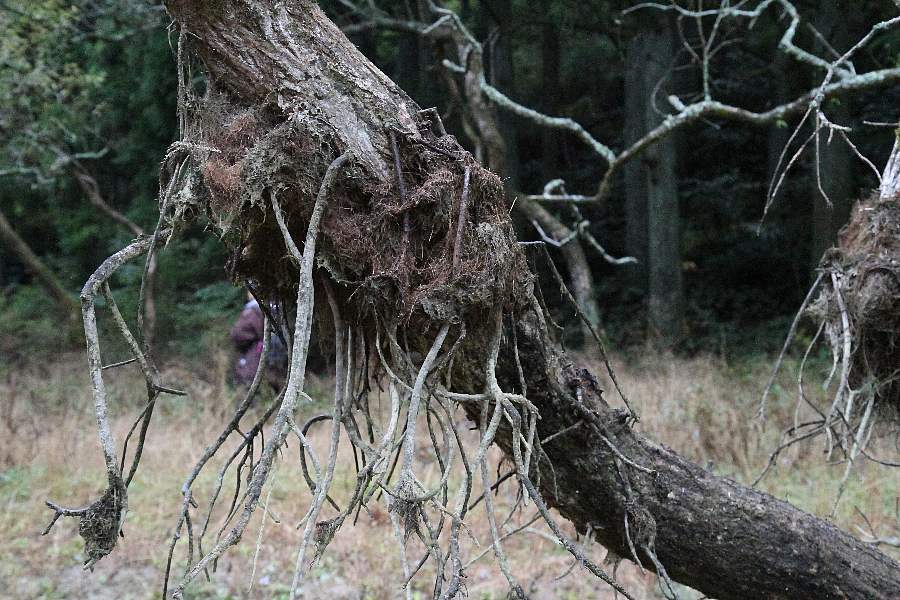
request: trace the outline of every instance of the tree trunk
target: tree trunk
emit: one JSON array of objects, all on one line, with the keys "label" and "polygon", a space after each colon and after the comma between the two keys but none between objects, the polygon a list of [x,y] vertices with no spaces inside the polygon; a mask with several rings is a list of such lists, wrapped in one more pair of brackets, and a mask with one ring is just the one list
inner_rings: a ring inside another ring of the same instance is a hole
[{"label": "tree trunk", "polygon": [[422,74],[420,60],[420,53],[421,36],[414,33],[398,33],[398,39],[396,45],[396,60],[394,68],[393,79],[407,91],[413,97],[421,97]]},{"label": "tree trunk", "polygon": [[68,292],[56,276],[31,249],[28,245],[15,231],[3,213],[0,211],[0,240],[23,264],[28,271],[35,277],[66,315],[73,320],[77,318],[79,310],[73,295]]},{"label": "tree trunk", "polygon": [[[718,598],[888,598],[900,595],[897,564],[878,551],[822,521],[772,497],[711,474],[630,430],[622,411],[610,408],[601,397],[591,374],[573,367],[569,358],[553,344],[534,298],[528,295],[514,309],[519,351],[528,386],[528,398],[540,409],[540,438],[571,428],[545,447],[556,474],[542,463],[541,493],[582,531],[589,526],[601,542],[622,556],[630,556],[625,534],[625,515],[629,516],[632,537],[646,566],[653,568],[646,550],[653,551],[672,578]],[[225,101],[238,112],[261,107],[256,127],[272,127],[271,133],[240,153],[266,156],[275,166],[270,188],[284,203],[305,201],[306,178],[318,181],[329,158],[302,154],[305,139],[329,140],[354,154],[352,186],[333,202],[341,201],[341,219],[351,220],[384,190],[394,188],[393,159],[388,124],[416,132],[416,105],[347,41],[312,1],[239,0],[202,9],[190,0],[168,0],[169,11],[192,34],[186,38],[204,62],[213,95],[205,108],[208,128]],[[462,390],[482,391],[484,358],[490,332],[480,325],[487,315],[468,312],[469,334],[454,355],[454,380]],[[497,371],[503,385],[514,389],[518,371],[507,347]],[[246,257],[260,252],[267,239],[256,235],[245,250],[245,268],[258,267],[249,274],[264,283],[269,275]],[[626,467],[619,478],[619,458],[608,449],[602,435],[632,460],[653,470],[653,475]],[[418,158],[430,165],[424,146],[408,144],[403,159]],[[336,252],[331,236],[337,235],[325,215],[322,247]],[[219,153],[209,155],[206,166],[235,150],[220,143]],[[285,253],[280,240],[265,250],[277,258]],[[345,293],[346,313],[370,319],[352,308]],[[213,193],[209,202],[213,212],[223,209]],[[531,281],[520,262],[517,281]],[[280,178],[292,172],[295,191],[288,193],[289,181]],[[304,128],[302,140],[293,129],[280,130],[288,125]],[[243,182],[259,181],[260,173],[254,170]],[[509,452],[509,431],[498,442]],[[520,252],[514,241],[502,252]],[[214,179],[205,179],[211,195]],[[290,283],[290,275],[282,275],[281,284]],[[369,198],[354,196],[368,190]]]},{"label": "tree trunk", "polygon": [[[541,94],[541,110],[548,115],[560,115],[560,92],[562,88],[560,75],[561,61],[561,44],[559,27],[553,23],[545,23],[541,29]],[[543,178],[545,182],[550,181],[558,177],[561,164],[560,155],[561,132],[557,129],[545,128],[541,133],[542,151],[542,164]]]},{"label": "tree trunk", "polygon": [[[828,135],[823,133],[820,140],[818,172],[819,184],[814,173],[811,189],[813,206],[813,231],[811,260],[813,267],[818,266],[824,252],[836,245],[838,232],[848,221],[856,192],[853,175],[855,159],[851,150],[842,139],[835,136],[829,144],[827,139]],[[840,124],[846,123],[850,113],[845,107],[829,110],[829,118]]]},{"label": "tree trunk", "polygon": [[[716,475],[684,459],[671,450],[634,432],[625,425],[625,412],[608,407],[590,374],[572,367],[567,356],[549,342],[544,323],[532,313],[518,322],[518,350],[524,366],[529,397],[540,409],[539,431],[541,438],[582,423],[546,447],[554,469],[545,466],[541,478],[544,497],[583,532],[591,526],[598,541],[622,557],[631,558],[623,523],[628,512],[632,539],[642,534],[653,538],[657,556],[671,578],[719,600],[757,598],[797,599],[802,598],[896,598],[900,592],[900,565],[875,549],[822,520],[771,496]],[[630,491],[617,474],[616,459],[605,447],[604,434],[631,460],[654,471],[653,475],[626,469]],[[515,365],[506,364],[507,386],[515,379]],[[645,553],[638,552],[644,567],[655,568]],[[579,396],[585,404],[581,406],[572,396]]]},{"label": "tree trunk", "polygon": [[[799,78],[794,59],[785,53],[778,52],[776,56],[770,72],[772,77],[774,92],[773,97],[770,102],[771,106],[782,105],[797,96],[797,82]],[[792,129],[784,120],[769,126],[767,138],[767,185],[771,182],[777,183],[777,178],[784,166],[782,157],[791,135]],[[784,187],[780,186],[774,201],[779,201],[784,193]]]},{"label": "tree trunk", "polygon": [[[677,180],[675,172],[676,150],[674,137],[670,136],[649,148],[638,162],[626,166],[626,207],[628,252],[639,260],[634,277],[635,285],[647,294],[649,328],[652,335],[668,347],[683,335],[683,316],[684,304],[681,267],[680,226]],[[626,140],[633,143],[662,122],[668,109],[665,103],[667,85],[659,86],[669,74],[675,45],[666,18],[649,22],[653,29],[642,31],[629,43],[626,64]]]},{"label": "tree trunk", "polygon": [[[856,192],[853,179],[855,157],[846,142],[838,135],[833,136],[830,144],[828,132],[822,132],[819,143],[819,162],[814,170],[812,191],[813,213],[813,230],[811,263],[813,267],[818,266],[824,252],[836,245],[838,232],[848,221]],[[816,28],[836,51],[845,52],[851,43],[851,37],[846,17],[846,8],[838,6],[834,1],[821,2],[816,17]],[[849,123],[850,111],[845,98],[838,102],[828,102],[825,108],[831,121],[839,125],[845,125]],[[828,51],[819,41],[817,52],[824,54]]]},{"label": "tree trunk", "polygon": [[[646,168],[642,163],[642,159],[628,162],[624,168],[626,230],[626,253],[637,259],[636,263],[624,267],[630,287],[637,291],[642,298],[646,295],[648,288],[648,237],[647,190],[645,172]],[[624,89],[624,111],[625,115],[624,132],[626,146],[640,139],[646,132],[647,126],[645,116],[648,94],[645,73],[645,36],[639,35],[632,38],[627,45],[624,69],[625,74]]]}]

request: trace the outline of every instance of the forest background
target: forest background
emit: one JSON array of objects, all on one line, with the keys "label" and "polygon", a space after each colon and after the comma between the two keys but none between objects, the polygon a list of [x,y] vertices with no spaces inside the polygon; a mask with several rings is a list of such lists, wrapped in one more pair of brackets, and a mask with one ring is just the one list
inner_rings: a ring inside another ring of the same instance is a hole
[{"label": "forest background", "polygon": [[[659,437],[695,459],[722,463],[740,478],[763,467],[773,440],[747,425],[767,374],[825,250],[834,244],[854,202],[879,185],[875,173],[840,139],[822,147],[818,167],[811,151],[801,155],[766,211],[768,190],[796,122],[790,119],[759,127],[710,119],[691,124],[626,169],[603,202],[580,205],[553,203],[544,206],[566,228],[587,232],[614,257],[633,256],[638,263],[612,265],[585,241],[593,321],[599,325],[646,407],[658,413],[643,426],[668,430]],[[175,48],[164,9],[138,0],[0,0],[0,321],[0,389],[5,432],[20,441],[34,424],[20,415],[37,412],[64,420],[78,407],[83,341],[76,314],[78,289],[103,259],[157,223],[160,161],[177,135]],[[688,45],[698,43],[696,27],[645,11],[622,13],[636,2],[580,1],[460,0],[448,3],[485,45],[487,79],[510,98],[548,114],[571,117],[613,148],[624,148],[666,117],[670,92],[689,100],[700,84]],[[191,391],[205,412],[232,401],[227,376],[232,355],[227,333],[246,297],[222,267],[230,258],[200,222],[161,251],[155,291],[154,349],[162,364],[192,375]],[[824,72],[776,51],[784,26],[773,14],[760,17],[751,30],[727,31],[711,63],[710,81],[717,99],[758,111],[780,104],[819,84]],[[478,150],[466,133],[464,110],[442,82],[438,57],[427,40],[408,32],[358,26],[343,2],[320,2],[367,56],[423,106],[437,106],[448,130],[474,151]],[[511,189],[538,192],[552,179],[563,178],[567,192],[592,194],[603,168],[577,137],[502,112],[501,123],[508,150],[506,179]],[[808,26],[798,30],[798,45],[841,53],[878,21],[894,16],[897,6],[887,1],[802,0],[795,3]],[[828,99],[830,118],[853,129],[851,137],[859,153],[881,166],[890,152],[900,108],[899,88],[881,87]],[[53,467],[34,473],[21,464],[48,449],[39,441],[0,451],[0,492],[18,505],[34,500],[31,490],[52,479]],[[841,517],[843,525],[867,525],[852,510],[862,505],[875,526],[891,522],[896,494],[879,474],[857,480]],[[559,295],[545,264],[534,262],[547,301],[571,348],[585,342],[573,308]],[[900,29],[880,34],[855,60],[860,71],[900,66]],[[809,510],[829,512],[834,486],[817,486],[821,464],[802,480],[777,480],[778,491],[793,490]],[[127,319],[134,320],[143,268],[123,267],[112,286]],[[416,17],[422,9],[416,0],[384,4],[396,15]],[[531,220],[515,212],[520,240],[542,239]],[[831,360],[827,345],[820,345],[810,360],[827,372]],[[676,238],[656,239],[657,220],[675,228]],[[662,199],[667,211],[647,211],[650,193]],[[564,275],[571,276],[562,250],[550,248]],[[812,338],[813,324],[801,324],[800,342]],[[791,387],[790,375],[778,380],[777,394]],[[653,296],[664,289],[665,303]]]}]

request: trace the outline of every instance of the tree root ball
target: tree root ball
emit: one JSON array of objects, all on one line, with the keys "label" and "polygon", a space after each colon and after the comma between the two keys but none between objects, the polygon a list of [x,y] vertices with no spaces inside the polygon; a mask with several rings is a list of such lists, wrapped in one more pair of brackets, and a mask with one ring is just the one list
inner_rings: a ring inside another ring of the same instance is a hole
[{"label": "tree root ball", "polygon": [[[359,322],[376,313],[400,321],[457,322],[488,312],[494,305],[513,306],[529,296],[531,280],[513,230],[502,182],[465,152],[452,135],[437,136],[424,118],[413,131],[397,129],[390,131],[397,145],[393,156],[380,157],[390,172],[375,176],[371,161],[354,155],[342,169],[330,191],[317,252],[317,263],[347,288]],[[203,182],[190,213],[205,213],[233,254],[230,269],[236,281],[248,281],[264,299],[283,302],[293,296],[299,272],[286,250],[272,207],[273,199],[284,213],[291,235],[300,248],[325,169],[346,148],[338,137],[322,133],[315,107],[286,116],[262,109],[231,106],[225,98],[210,91],[194,118],[199,124],[196,146],[212,150],[195,154],[195,166]],[[189,212],[175,207],[177,214]]]},{"label": "tree root ball", "polygon": [[811,315],[825,324],[825,331],[837,356],[842,356],[845,330],[842,303],[845,308],[852,344],[848,382],[851,389],[868,389],[874,394],[881,417],[900,422],[900,198],[880,198],[876,195],[857,204],[849,222],[840,233],[839,246],[826,253],[822,260],[823,284],[818,297],[808,310]]}]

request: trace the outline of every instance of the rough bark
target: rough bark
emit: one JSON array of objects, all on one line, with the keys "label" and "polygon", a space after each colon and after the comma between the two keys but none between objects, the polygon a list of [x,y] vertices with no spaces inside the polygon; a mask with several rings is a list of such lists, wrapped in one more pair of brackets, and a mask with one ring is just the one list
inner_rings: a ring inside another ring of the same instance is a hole
[{"label": "rough bark", "polygon": [[[711,474],[629,429],[623,412],[606,406],[590,373],[572,367],[570,359],[551,341],[540,311],[526,298],[516,311],[519,350],[528,382],[528,397],[541,411],[539,435],[544,437],[581,423],[546,446],[556,478],[544,461],[540,487],[544,497],[582,530],[590,526],[600,541],[626,558],[629,554],[624,532],[625,514],[629,514],[632,536],[641,548],[652,547],[671,577],[719,599],[758,597],[773,598],[887,598],[900,596],[898,565],[873,548],[789,504]],[[393,186],[392,155],[386,125],[399,122],[413,129],[417,107],[399,88],[367,61],[311,1],[283,3],[272,0],[240,0],[212,3],[202,9],[189,0],[168,0],[169,11],[190,33],[191,44],[205,64],[211,86],[234,106],[265,106],[273,124],[293,118],[298,108],[315,109],[317,118],[306,122],[306,127],[319,127],[353,153],[373,189]],[[474,326],[455,357],[454,380],[462,387],[480,391],[488,332]],[[618,475],[617,459],[600,436],[605,436],[632,460],[653,470],[652,475],[624,466],[627,483]],[[497,371],[506,387],[517,381],[510,351]],[[306,173],[318,179],[321,165],[309,164]],[[508,451],[508,436],[499,442]]]},{"label": "rough bark", "polygon": [[73,297],[64,287],[56,276],[31,249],[28,245],[16,232],[3,213],[0,211],[0,240],[23,264],[28,271],[34,276],[60,308],[64,310],[67,316],[74,320],[78,313],[78,306]]},{"label": "rough bark", "polygon": [[[625,413],[608,407],[599,395],[589,373],[573,368],[568,358],[548,342],[545,325],[532,314],[520,320],[517,330],[520,356],[526,371],[529,399],[541,409],[540,437],[567,429],[581,420],[582,424],[546,446],[555,474],[542,462],[542,490],[548,502],[583,531],[592,525],[597,539],[622,557],[631,557],[624,530],[625,513],[630,510],[631,537],[637,539],[641,521],[647,524],[643,531],[646,536],[655,530],[655,547],[658,558],[672,578],[719,600],[757,598],[893,598],[900,594],[900,565],[824,520],[799,510],[789,503],[715,475],[675,454],[672,450],[634,432],[625,425]],[[611,454],[600,436],[605,435],[631,460],[654,471],[651,475],[632,469],[625,469],[631,488],[631,503]],[[653,568],[652,562],[641,552],[643,566]],[[513,365],[507,365],[507,377],[513,381]]]}]

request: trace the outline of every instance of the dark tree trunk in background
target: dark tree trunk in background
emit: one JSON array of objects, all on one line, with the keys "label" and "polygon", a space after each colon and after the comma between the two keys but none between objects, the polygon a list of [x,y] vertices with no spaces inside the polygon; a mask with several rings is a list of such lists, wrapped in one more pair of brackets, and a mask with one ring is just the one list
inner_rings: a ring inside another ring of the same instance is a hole
[{"label": "dark tree trunk in background", "polygon": [[392,78],[403,85],[405,90],[413,97],[421,97],[422,71],[420,61],[420,35],[413,33],[398,33],[397,54],[394,72]]},{"label": "dark tree trunk in background", "polygon": [[[560,73],[561,63],[561,44],[559,27],[552,23],[542,25],[541,34],[541,111],[549,115],[561,115],[560,107],[561,79]],[[561,162],[561,131],[554,129],[544,128],[541,135],[542,145],[542,164],[543,178],[545,182],[559,177]]]},{"label": "dark tree trunk in background", "polygon": [[[626,222],[626,253],[636,258],[638,262],[623,268],[627,270],[629,284],[643,296],[647,293],[648,261],[647,187],[645,173],[646,169],[640,159],[626,164],[624,168]],[[646,67],[645,36],[639,35],[634,37],[628,42],[625,59],[624,104],[625,117],[624,132],[626,145],[640,139],[646,131],[646,121],[645,116],[648,94],[645,72]]]},{"label": "dark tree trunk in background", "polygon": [[[490,83],[512,97],[516,97],[516,84],[511,39],[514,14],[511,0],[491,0],[485,3],[489,18],[489,34],[496,30],[496,37],[492,36],[487,46],[488,69],[487,76]],[[513,115],[501,113],[499,117],[500,133],[507,142],[506,172],[502,174],[505,181],[515,189],[520,189],[519,182],[520,161],[517,140],[517,124]]]},{"label": "dark tree trunk in background", "polygon": [[[812,178],[813,226],[811,262],[813,266],[817,266],[825,250],[836,245],[838,232],[848,221],[856,192],[853,174],[855,158],[850,147],[836,134],[829,145],[826,132],[820,139],[818,176],[814,173]],[[842,7],[832,0],[822,0],[816,16],[816,28],[837,52],[845,52],[851,43],[851,36],[846,17],[846,6]],[[847,125],[851,112],[846,104],[847,99],[842,98],[835,102],[829,102],[826,107],[830,120],[839,125]],[[823,55],[828,53],[819,42],[817,51]],[[821,180],[821,192],[816,180]],[[822,194],[822,190],[827,196],[827,200]]]},{"label": "dark tree trunk in background", "polygon": [[[667,346],[677,342],[682,336],[684,303],[681,264],[678,188],[676,173],[676,140],[669,136],[649,149],[638,161],[626,166],[626,241],[628,253],[640,261],[634,269],[634,284],[647,295],[648,325],[651,335]],[[666,19],[646,21],[644,29],[630,41],[627,50],[625,91],[626,107],[626,142],[633,142],[662,122],[667,111],[667,82],[660,83],[669,76],[674,57],[675,39]]]},{"label": "dark tree trunk in background", "polygon": [[[524,217],[530,228],[530,221],[536,221],[547,234],[558,240],[570,238],[572,230],[539,203],[522,197],[518,192],[516,173],[517,154],[515,148],[515,135],[504,129],[504,115],[499,114],[486,98],[476,78],[469,76],[465,88],[466,99],[480,136],[487,151],[487,166],[501,176],[511,196],[518,197],[514,209]],[[568,284],[572,293],[589,322],[596,327],[600,322],[600,309],[594,294],[595,287],[589,261],[579,240],[575,237],[560,249],[569,278]],[[488,14],[495,19],[504,19],[507,26],[512,18],[510,0],[486,3]],[[493,47],[493,58],[487,57],[493,62],[500,59],[501,66],[494,66],[492,70],[500,74],[504,71],[503,46],[495,43]],[[581,326],[581,338],[586,341],[592,337],[587,327]],[[510,77],[512,64],[508,62]],[[510,88],[505,88],[498,84],[506,93]]]},{"label": "dark tree trunk in background", "polygon": [[[582,531],[590,526],[599,539],[621,556],[630,556],[625,536],[625,514],[629,515],[632,535],[640,547],[653,547],[671,577],[721,600],[755,598],[900,598],[897,564],[873,548],[789,504],[714,475],[635,433],[626,423],[624,412],[608,407],[589,372],[573,368],[571,359],[553,343],[535,299],[529,297],[515,320],[520,354],[530,399],[540,411],[538,434],[541,438],[571,428],[545,447],[556,473],[544,472],[540,489],[545,498]],[[190,0],[168,0],[172,15],[191,32],[191,44],[204,63],[212,86],[239,107],[267,106],[272,128],[294,118],[292,110],[301,102],[315,103],[317,118],[304,123],[353,153],[355,177],[366,177],[366,190],[392,189],[391,153],[385,125],[398,122],[408,128],[417,108],[408,97],[361,55],[327,19],[315,3],[304,0],[286,3],[269,0],[236,0],[203,10]],[[454,387],[480,392],[489,333],[474,326],[454,357]],[[318,179],[324,165],[289,162],[291,148],[280,149],[269,141],[266,149],[305,179]],[[617,476],[616,459],[602,440],[604,435],[634,461],[652,469],[652,475],[625,467],[627,485]],[[497,373],[505,387],[518,380],[511,350],[503,347]],[[280,90],[280,107],[272,105],[272,89]],[[497,442],[508,451],[508,430]],[[428,152],[415,145],[405,152]],[[644,552],[644,566],[652,565]]]},{"label": "dark tree trunk in background", "polygon": [[[772,65],[771,74],[773,85],[773,93],[770,106],[782,105],[798,95],[796,61],[785,53],[778,53]],[[769,127],[767,139],[767,185],[771,182],[776,181],[783,166],[779,164],[783,153],[793,130],[787,122],[779,122]],[[783,185],[776,196],[776,201],[780,200],[784,194]]]},{"label": "dark tree trunk in background", "polygon": [[[813,196],[813,228],[811,261],[813,265],[818,265],[823,253],[836,244],[838,232],[848,221],[854,198],[857,192],[853,177],[855,157],[843,139],[835,137],[831,144],[827,144],[827,135],[823,135],[820,143],[819,168],[822,190],[820,191],[814,177],[811,191]],[[829,109],[829,118],[838,123],[847,123],[845,117],[850,115],[845,106]],[[822,194],[823,190],[827,199]]]}]

